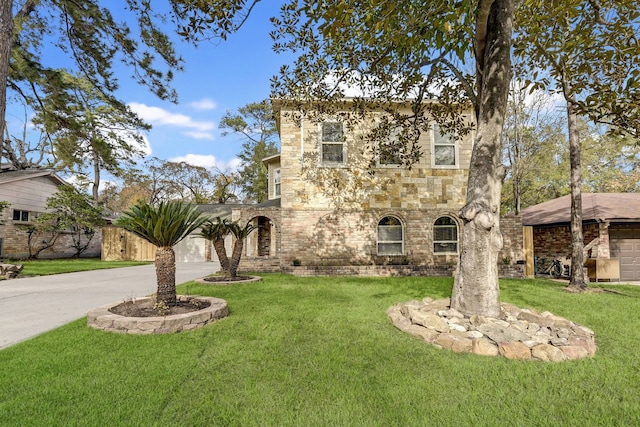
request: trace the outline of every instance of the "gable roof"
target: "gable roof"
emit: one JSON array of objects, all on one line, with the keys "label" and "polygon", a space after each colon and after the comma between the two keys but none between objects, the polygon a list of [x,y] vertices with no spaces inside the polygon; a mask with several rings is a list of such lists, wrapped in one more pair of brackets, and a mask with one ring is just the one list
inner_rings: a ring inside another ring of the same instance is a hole
[{"label": "gable roof", "polygon": [[31,169],[27,169],[25,170],[16,170],[4,171],[0,172],[0,185],[7,183],[23,180],[39,177],[47,177],[59,186],[67,183],[51,170]]},{"label": "gable roof", "polygon": [[[592,221],[608,221],[617,220],[622,222],[635,221],[640,221],[640,193],[582,193],[582,210],[583,222]],[[523,225],[542,225],[571,223],[571,196],[568,195],[523,209],[521,213]]]}]

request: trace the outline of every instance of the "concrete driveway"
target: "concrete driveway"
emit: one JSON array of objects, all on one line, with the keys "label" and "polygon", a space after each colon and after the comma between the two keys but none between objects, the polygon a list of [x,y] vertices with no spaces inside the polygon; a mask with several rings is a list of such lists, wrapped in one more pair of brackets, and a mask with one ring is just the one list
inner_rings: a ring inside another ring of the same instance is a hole
[{"label": "concrete driveway", "polygon": [[[108,303],[149,295],[156,291],[157,285],[154,266],[150,265],[100,270],[0,281],[0,349],[30,338],[85,316],[89,310]],[[177,263],[176,278],[177,284],[200,278],[219,270],[219,263],[210,262]]]}]

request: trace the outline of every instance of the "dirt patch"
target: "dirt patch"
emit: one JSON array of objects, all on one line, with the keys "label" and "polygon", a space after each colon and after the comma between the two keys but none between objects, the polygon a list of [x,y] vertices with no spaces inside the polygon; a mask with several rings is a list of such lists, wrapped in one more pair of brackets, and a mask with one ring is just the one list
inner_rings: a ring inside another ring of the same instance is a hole
[{"label": "dirt patch", "polygon": [[188,313],[201,310],[210,306],[209,302],[199,300],[194,298],[187,301],[179,300],[175,306],[166,307],[161,304],[157,304],[154,300],[126,301],[109,309],[110,312],[119,315],[129,317],[150,317],[165,316]]}]

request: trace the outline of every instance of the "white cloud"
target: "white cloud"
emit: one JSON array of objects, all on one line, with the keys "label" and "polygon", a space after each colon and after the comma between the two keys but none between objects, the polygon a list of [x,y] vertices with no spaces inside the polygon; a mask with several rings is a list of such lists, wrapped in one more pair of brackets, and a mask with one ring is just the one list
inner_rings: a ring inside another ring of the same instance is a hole
[{"label": "white cloud", "polygon": [[217,106],[217,105],[213,100],[206,98],[200,100],[192,102],[189,105],[193,108],[197,110],[213,110],[218,107]]},{"label": "white cloud", "polygon": [[184,132],[185,135],[194,139],[203,140],[214,140],[215,138],[213,134],[208,132],[190,131]]},{"label": "white cloud", "polygon": [[144,120],[149,122],[154,125],[164,125],[180,127],[189,129],[193,129],[199,132],[205,132],[213,130],[215,126],[213,122],[205,121],[198,121],[194,120],[189,116],[179,113],[173,113],[158,107],[149,106],[141,103],[134,102],[129,104],[129,107]]},{"label": "white cloud", "polygon": [[194,166],[199,166],[207,168],[217,168],[223,171],[236,172],[242,161],[238,158],[234,158],[227,162],[218,160],[215,156],[211,155],[187,154],[187,155],[170,158],[169,161],[174,162],[185,162]]}]

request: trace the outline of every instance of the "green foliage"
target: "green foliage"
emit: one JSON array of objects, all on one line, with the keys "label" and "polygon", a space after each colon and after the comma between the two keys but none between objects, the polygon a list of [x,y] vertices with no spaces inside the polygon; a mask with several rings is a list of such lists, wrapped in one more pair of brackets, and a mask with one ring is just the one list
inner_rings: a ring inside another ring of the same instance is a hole
[{"label": "green foliage", "polygon": [[38,215],[34,225],[27,226],[25,230],[27,234],[28,241],[29,259],[36,259],[40,253],[54,245],[63,232],[71,237],[72,241],[71,246],[75,251],[73,256],[78,257],[87,249],[96,232],[96,228],[102,226],[104,222],[101,211],[93,206],[88,195],[80,192],[74,187],[70,185],[61,185],[53,195],[47,199],[46,211]]},{"label": "green foliage", "polygon": [[640,318],[628,315],[640,310],[640,288],[633,286],[603,286],[617,293],[567,294],[559,283],[537,280],[501,280],[502,299],[523,308],[530,307],[562,316],[595,330],[598,349],[594,358],[556,363],[514,361],[442,351],[393,327],[385,312],[393,304],[426,297],[441,298],[449,296],[452,278],[399,277],[387,278],[325,277],[303,278],[279,274],[265,274],[261,282],[248,285],[214,286],[189,283],[179,286],[180,293],[219,297],[227,300],[232,314],[224,320],[193,331],[167,335],[132,335],[104,333],[87,327],[85,318],[0,351],[3,374],[0,378],[2,425],[63,425],[72,420],[75,425],[148,425],[152,413],[154,425],[297,426],[413,426],[492,427],[498,425],[521,426],[635,426],[640,420],[640,398],[637,344],[640,337]]},{"label": "green foliage", "polygon": [[223,137],[231,132],[242,136],[244,141],[242,145],[243,151],[237,155],[242,161],[237,179],[243,193],[248,199],[260,203],[268,200],[268,180],[266,168],[262,162],[263,159],[278,152],[278,145],[276,141],[277,131],[270,101],[266,100],[258,103],[251,103],[238,109],[238,113],[227,112],[220,121],[220,129],[230,129],[222,133]]},{"label": "green foliage", "polygon": [[177,201],[167,201],[154,205],[144,202],[140,202],[124,213],[113,224],[122,227],[155,245],[160,248],[171,248],[204,224],[207,219],[193,206]]},{"label": "green foliage", "polygon": [[630,0],[614,0],[606,2],[578,1],[561,3],[536,0],[526,0],[520,4],[515,23],[514,53],[520,63],[518,74],[524,79],[525,75],[538,87],[562,93],[566,100],[572,104],[578,115],[586,116],[595,123],[610,125],[609,131],[628,133],[640,137],[640,45],[637,38],[637,30],[640,23],[640,10],[636,1]]},{"label": "green foliage", "polygon": [[220,217],[216,217],[216,222],[208,220],[204,223],[200,231],[197,235],[207,240],[212,241],[222,239],[230,233],[230,226],[232,222],[228,219],[223,219]]},{"label": "green foliage", "polygon": [[[232,277],[236,277],[238,267],[241,259],[245,238],[258,227],[250,222],[243,227],[239,225],[238,221],[233,222],[227,219],[222,219],[218,216],[215,223],[210,220],[205,223],[198,235],[210,241],[212,241],[223,271],[228,275]],[[235,240],[231,258],[228,257],[224,243],[224,239],[228,234],[232,234]]]}]

